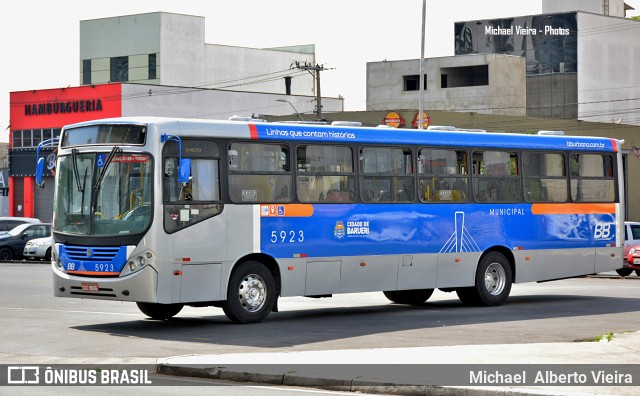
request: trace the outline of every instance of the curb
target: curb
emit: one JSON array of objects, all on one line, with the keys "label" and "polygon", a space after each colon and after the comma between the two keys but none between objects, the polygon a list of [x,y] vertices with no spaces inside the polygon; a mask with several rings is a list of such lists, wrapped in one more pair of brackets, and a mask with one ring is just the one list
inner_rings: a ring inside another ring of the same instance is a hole
[{"label": "curb", "polygon": [[[416,380],[390,381],[370,375],[346,376],[334,371],[332,376],[324,376],[316,370],[301,370],[299,365],[294,368],[290,365],[260,365],[258,370],[258,365],[234,365],[234,367],[222,366],[190,365],[180,366],[160,363],[156,365],[156,372],[165,375],[205,378],[246,384],[247,383],[310,388],[314,388],[331,391],[414,396],[431,395],[441,396],[472,395],[476,396],[507,395],[529,396],[554,395],[558,394],[556,389],[543,390],[507,387],[451,387],[417,383],[411,384]],[[330,372],[331,366],[327,365]]]}]

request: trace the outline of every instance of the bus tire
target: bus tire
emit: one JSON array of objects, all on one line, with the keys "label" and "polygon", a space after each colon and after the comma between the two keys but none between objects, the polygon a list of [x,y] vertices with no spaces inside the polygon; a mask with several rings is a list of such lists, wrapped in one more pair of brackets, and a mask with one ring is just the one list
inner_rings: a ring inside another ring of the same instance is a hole
[{"label": "bus tire", "polygon": [[502,305],[508,297],[512,286],[512,272],[510,264],[503,254],[496,252],[490,252],[482,257],[478,266],[475,278],[475,287],[458,288],[456,291],[459,298],[465,305],[482,306],[495,306]]},{"label": "bus tire", "polygon": [[248,261],[239,264],[232,272],[229,282],[227,294],[227,299],[223,304],[222,308],[228,318],[235,323],[255,323],[262,322],[271,313],[276,301],[276,283],[273,275],[269,269],[261,263],[254,261]]},{"label": "bus tire", "polygon": [[173,317],[180,312],[183,307],[183,304],[167,304],[147,303],[137,302],[136,304],[142,313],[153,319],[160,320],[167,320]]},{"label": "bus tire", "polygon": [[636,276],[640,276],[640,269],[636,269],[635,272]]},{"label": "bus tire", "polygon": [[616,271],[620,276],[625,277],[630,275],[633,271],[632,269],[628,268],[618,268],[620,269],[616,269]]},{"label": "bus tire", "polygon": [[383,294],[391,301],[399,304],[418,305],[423,303],[429,299],[433,293],[434,289],[417,289],[413,290],[384,291]]}]

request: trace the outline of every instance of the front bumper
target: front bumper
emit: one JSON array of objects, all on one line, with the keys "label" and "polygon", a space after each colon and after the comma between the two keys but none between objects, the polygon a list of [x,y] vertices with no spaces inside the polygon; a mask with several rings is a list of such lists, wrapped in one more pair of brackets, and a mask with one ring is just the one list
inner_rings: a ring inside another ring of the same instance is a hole
[{"label": "front bumper", "polygon": [[[158,299],[157,296],[158,274],[152,266],[146,266],[141,270],[125,277],[89,277],[70,275],[61,271],[52,264],[53,271],[54,291],[54,296],[59,297],[84,298],[120,301],[149,302],[155,303]],[[83,284],[92,286],[97,285],[96,291],[93,287],[86,287],[83,291]]]}]

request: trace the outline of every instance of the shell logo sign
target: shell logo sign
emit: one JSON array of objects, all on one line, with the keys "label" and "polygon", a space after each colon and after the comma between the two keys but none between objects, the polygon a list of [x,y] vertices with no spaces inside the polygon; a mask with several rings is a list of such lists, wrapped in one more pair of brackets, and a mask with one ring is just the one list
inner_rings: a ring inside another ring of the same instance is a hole
[{"label": "shell logo sign", "polygon": [[396,128],[400,127],[405,125],[405,121],[404,118],[398,113],[393,111],[388,113],[385,117],[382,122],[384,125]]},{"label": "shell logo sign", "polygon": [[[423,129],[426,129],[429,125],[431,121],[429,116],[428,116],[426,112],[423,112]],[[416,112],[416,113],[412,122],[412,126],[415,128],[418,128],[419,122],[419,112]]]}]

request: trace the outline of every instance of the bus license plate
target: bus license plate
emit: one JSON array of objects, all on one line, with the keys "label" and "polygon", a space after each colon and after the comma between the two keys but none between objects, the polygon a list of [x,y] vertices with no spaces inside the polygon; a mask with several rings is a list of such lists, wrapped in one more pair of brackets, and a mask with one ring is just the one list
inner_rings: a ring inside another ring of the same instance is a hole
[{"label": "bus license plate", "polygon": [[90,292],[97,292],[99,291],[99,287],[97,283],[82,283],[82,285],[81,286],[83,291]]},{"label": "bus license plate", "polygon": [[636,258],[634,258],[633,263],[635,265],[636,265],[640,264],[640,259]]}]

